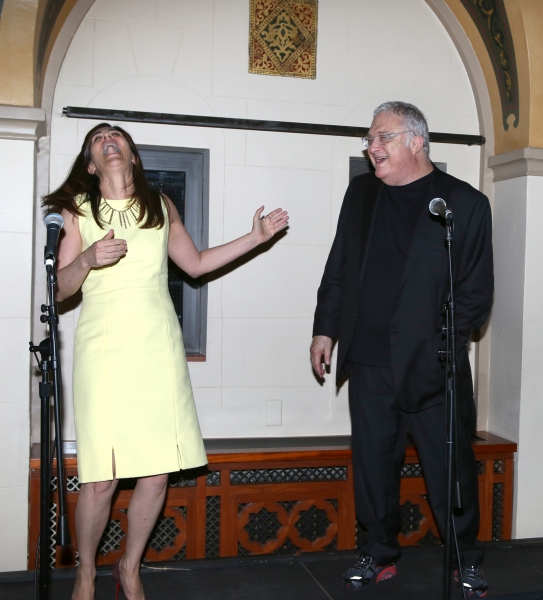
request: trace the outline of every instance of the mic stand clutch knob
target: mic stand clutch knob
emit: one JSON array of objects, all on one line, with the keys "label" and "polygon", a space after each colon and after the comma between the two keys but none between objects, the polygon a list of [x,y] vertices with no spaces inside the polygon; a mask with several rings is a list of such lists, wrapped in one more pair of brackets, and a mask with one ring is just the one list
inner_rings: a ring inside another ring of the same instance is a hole
[{"label": "mic stand clutch knob", "polygon": [[438,356],[439,360],[443,362],[447,360],[449,354],[447,350],[438,350]]}]

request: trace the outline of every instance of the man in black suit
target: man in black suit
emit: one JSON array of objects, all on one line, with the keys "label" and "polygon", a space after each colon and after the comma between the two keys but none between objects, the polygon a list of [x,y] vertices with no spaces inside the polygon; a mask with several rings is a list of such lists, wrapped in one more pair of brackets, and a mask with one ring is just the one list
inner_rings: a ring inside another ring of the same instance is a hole
[{"label": "man in black suit", "polygon": [[358,561],[343,575],[346,588],[354,590],[395,576],[400,550],[397,538],[400,526],[400,474],[409,430],[417,446],[431,503],[440,531],[444,533],[446,518],[446,450],[445,371],[437,351],[445,349],[443,305],[448,296],[448,273],[444,223],[429,213],[429,201],[436,197],[443,198],[454,214],[455,231],[456,305],[458,337],[458,439],[460,476],[464,507],[455,520],[464,580],[469,598],[486,596],[487,583],[480,567],[484,554],[476,538],[479,526],[478,479],[471,438],[477,422],[467,344],[473,329],[481,327],[489,315],[493,290],[493,277],[490,209],[487,197],[469,185],[437,169],[429,159],[429,133],[424,115],[410,103],[386,102],[376,109],[367,138],[363,139],[376,172],[355,177],[348,187],[340,214],[336,233],[318,293],[311,348],[312,366],[319,377],[323,377],[331,358],[333,340],[338,339],[337,377],[348,372],[356,511],[358,519],[367,531]]}]

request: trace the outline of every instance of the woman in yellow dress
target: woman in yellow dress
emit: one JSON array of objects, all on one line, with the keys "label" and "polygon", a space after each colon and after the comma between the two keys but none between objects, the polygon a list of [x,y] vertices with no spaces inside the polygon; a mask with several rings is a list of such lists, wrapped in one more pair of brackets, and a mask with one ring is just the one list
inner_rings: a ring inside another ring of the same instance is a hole
[{"label": "woman in yellow dress", "polygon": [[288,224],[288,214],[278,208],[262,218],[263,206],[256,211],[251,232],[229,243],[199,252],[186,231],[173,202],[147,185],[140,156],[130,135],[119,127],[103,123],[90,130],[63,186],[45,198],[43,204],[61,210],[66,224],[58,253],[57,300],[66,299],[82,288],[83,302],[75,337],[73,383],[79,478],[81,485],[76,512],[79,563],[73,595],[74,600],[94,599],[95,555],[109,516],[111,500],[119,478],[138,478],[128,511],[128,529],[125,552],[113,571],[121,597],[131,600],[145,599],[138,572],[141,557],[164,501],[169,472],[202,466],[207,460],[197,419],[179,323],[169,295],[167,283],[167,256],[193,278],[220,268],[271,238]]}]

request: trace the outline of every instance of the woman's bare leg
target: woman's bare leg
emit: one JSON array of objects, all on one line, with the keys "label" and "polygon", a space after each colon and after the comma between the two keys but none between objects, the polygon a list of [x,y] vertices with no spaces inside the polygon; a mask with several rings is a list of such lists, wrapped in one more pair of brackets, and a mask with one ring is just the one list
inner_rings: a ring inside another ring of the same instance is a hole
[{"label": "woman's bare leg", "polygon": [[94,600],[94,583],[96,571],[95,564],[97,548],[108,521],[111,504],[111,499],[117,485],[117,480],[81,484],[76,510],[76,521],[79,557],[79,565],[76,576],[74,591],[72,596],[73,600]]},{"label": "woman's bare leg", "polygon": [[130,502],[128,512],[128,531],[125,552],[119,564],[119,569],[125,595],[131,600],[145,600],[139,574],[140,561],[148,539],[153,529],[164,502],[167,488],[168,474],[163,474],[149,477],[139,478]]}]

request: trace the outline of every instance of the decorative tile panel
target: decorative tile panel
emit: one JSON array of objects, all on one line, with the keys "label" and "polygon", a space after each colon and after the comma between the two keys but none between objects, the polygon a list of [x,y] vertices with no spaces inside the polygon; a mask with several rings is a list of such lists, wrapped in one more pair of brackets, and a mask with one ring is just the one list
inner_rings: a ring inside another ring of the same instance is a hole
[{"label": "decorative tile panel", "polygon": [[250,7],[249,68],[249,73],[316,79],[316,55],[318,0],[251,0]]}]

